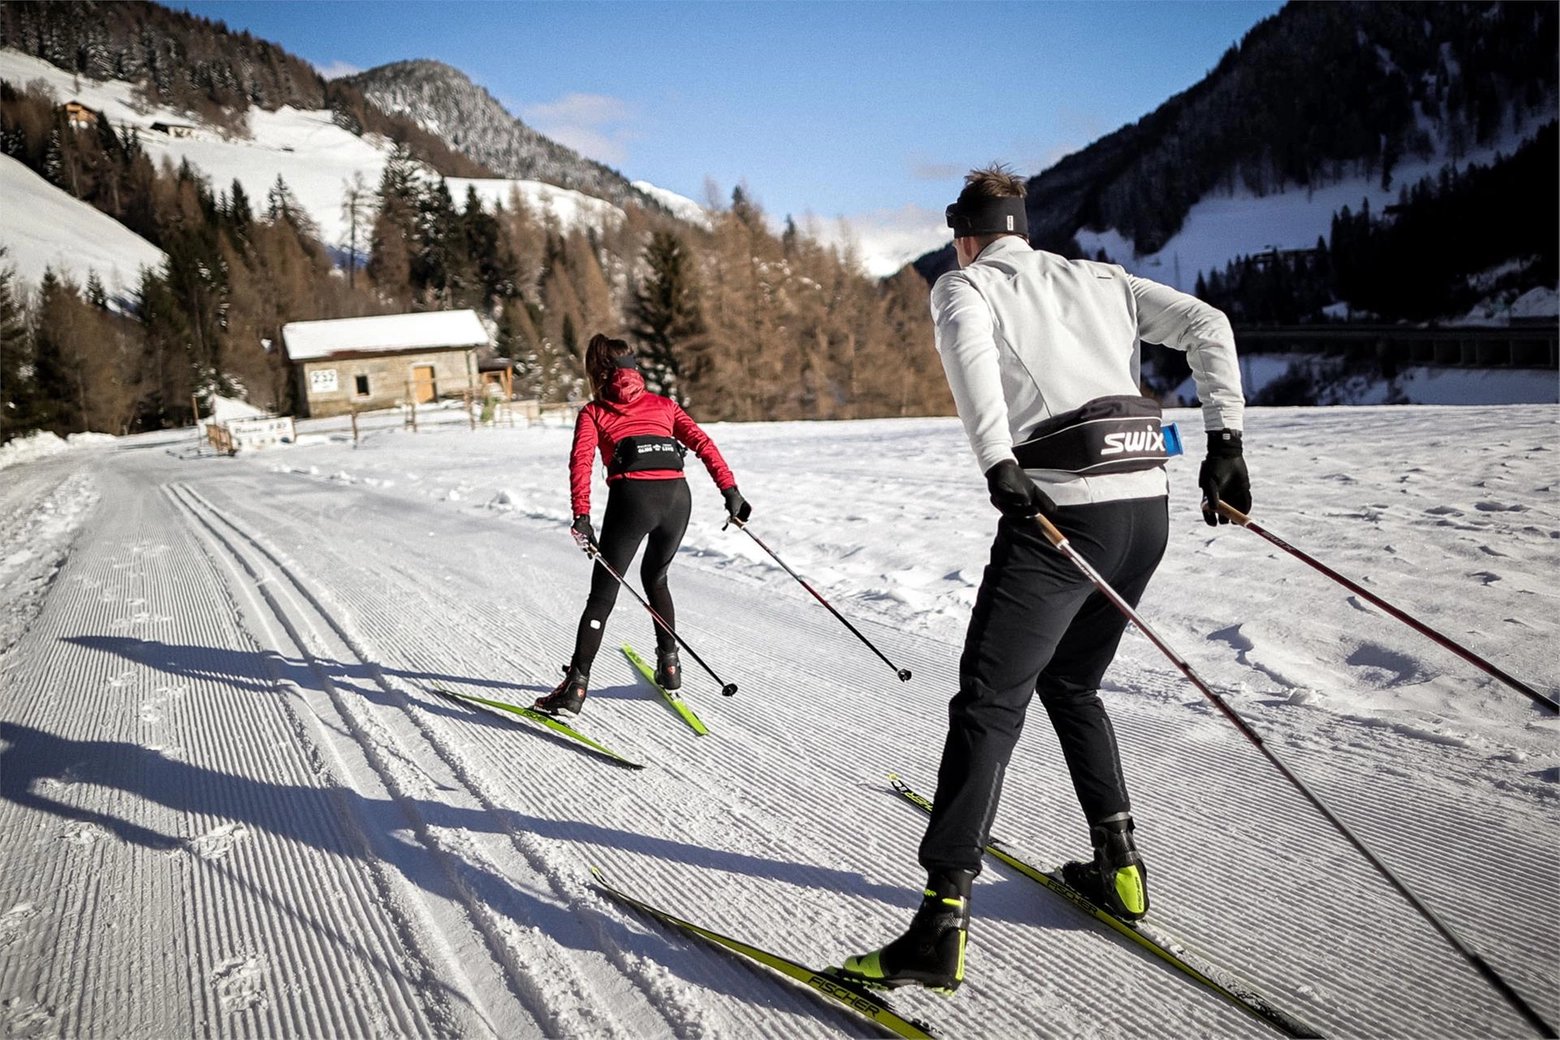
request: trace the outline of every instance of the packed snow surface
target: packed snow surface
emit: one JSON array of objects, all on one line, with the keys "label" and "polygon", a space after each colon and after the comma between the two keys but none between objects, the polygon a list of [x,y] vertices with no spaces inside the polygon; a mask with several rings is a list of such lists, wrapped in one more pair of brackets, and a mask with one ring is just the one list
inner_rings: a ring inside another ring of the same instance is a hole
[{"label": "packed snow surface", "polygon": [[[710,426],[751,502],[756,533],[914,679],[904,684],[738,529],[723,530],[719,494],[695,466],[693,521],[672,573],[680,633],[739,692],[728,699],[685,653],[685,697],[712,731],[697,737],[631,669],[617,645],[652,648],[651,623],[630,596],[619,597],[579,729],[646,766],[632,772],[519,718],[446,700],[438,687],[524,705],[558,681],[592,569],[568,535],[567,425],[467,429],[464,412],[431,410],[416,434],[390,416],[364,418],[356,447],[344,422],[302,422],[299,446],[230,458],[211,455],[187,429],[32,458],[0,483],[0,600],[6,604],[0,651],[0,1016],[6,1036],[375,1035],[710,1037],[869,1035],[873,1027],[805,988],[654,924],[598,893],[588,869],[695,922],[821,967],[888,940],[906,925],[923,879],[914,857],[924,820],[888,792],[890,770],[931,795],[961,640],[996,519],[954,419]],[[1195,513],[1195,458],[1172,464],[1171,543],[1142,614],[1395,871],[1552,1022],[1560,1015],[1560,925],[1545,903],[1557,885],[1557,718],[1245,529],[1205,527]],[[1105,683],[1154,887],[1152,921],[1327,1036],[1525,1036],[1528,1028],[1141,634],[1128,633]],[[1247,439],[1258,522],[1552,697],[1560,683],[1560,509],[1553,406],[1249,410]],[[993,861],[976,883],[966,985],[951,999],[901,990],[890,1001],[951,1037],[1260,1037],[1268,1028],[1082,916],[1028,879]],[[1086,851],[1087,834],[1044,712],[1035,708],[1014,755],[993,833],[1044,866]]]}]

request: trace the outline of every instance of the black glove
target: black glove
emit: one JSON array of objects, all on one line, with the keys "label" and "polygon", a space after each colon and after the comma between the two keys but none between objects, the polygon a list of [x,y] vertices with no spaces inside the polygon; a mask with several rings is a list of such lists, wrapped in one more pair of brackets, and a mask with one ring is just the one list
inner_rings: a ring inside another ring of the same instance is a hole
[{"label": "black glove", "polygon": [[1010,459],[997,463],[985,473],[992,503],[1003,515],[1012,519],[1028,519],[1040,514],[1053,516],[1057,507],[1052,499],[1031,480],[1017,462]]},{"label": "black glove", "polygon": [[733,519],[745,523],[751,514],[753,508],[744,498],[735,485],[721,491],[728,514]]},{"label": "black glove", "polygon": [[594,546],[596,541],[594,531],[588,514],[582,514],[574,517],[571,527],[576,542],[584,549]]},{"label": "black glove", "polygon": [[1208,453],[1200,468],[1199,483],[1203,497],[1201,508],[1206,523],[1210,526],[1230,523],[1229,518],[1216,510],[1221,501],[1243,513],[1249,512],[1252,504],[1248,471],[1242,455],[1242,431],[1226,429],[1208,433]]}]

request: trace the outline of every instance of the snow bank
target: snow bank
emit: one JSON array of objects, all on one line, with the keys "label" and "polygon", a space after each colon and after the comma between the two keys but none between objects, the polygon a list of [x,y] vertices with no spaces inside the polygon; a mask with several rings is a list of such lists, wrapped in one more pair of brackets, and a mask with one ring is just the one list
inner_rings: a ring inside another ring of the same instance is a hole
[{"label": "snow bank", "polygon": [[0,470],[78,448],[116,443],[118,438],[102,433],[76,433],[63,438],[49,431],[37,431],[28,436],[14,439],[0,446]]}]

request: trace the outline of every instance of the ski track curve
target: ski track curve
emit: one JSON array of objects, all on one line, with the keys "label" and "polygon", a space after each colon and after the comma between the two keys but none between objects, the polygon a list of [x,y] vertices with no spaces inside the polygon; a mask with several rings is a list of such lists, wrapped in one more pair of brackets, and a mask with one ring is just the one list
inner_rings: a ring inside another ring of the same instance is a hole
[{"label": "ski track curve", "polygon": [[[915,678],[905,685],[796,585],[768,582],[746,566],[684,552],[673,574],[681,632],[740,692],[727,699],[685,654],[685,695],[712,731],[696,737],[616,651],[654,638],[642,607],[619,598],[578,728],[648,767],[630,772],[522,721],[436,696],[434,684],[522,705],[552,686],[570,647],[590,568],[555,521],[295,472],[261,472],[246,461],[189,464],[149,452],[91,474],[117,506],[93,511],[4,669],[8,685],[30,696],[4,700],[8,750],[0,852],[39,871],[0,879],[0,999],[11,1035],[207,1031],[253,1035],[841,1036],[871,1028],[804,989],[648,921],[593,890],[588,870],[691,920],[821,967],[892,937],[909,918],[921,880],[914,854],[925,820],[888,791],[890,770],[931,795],[961,634],[945,623],[904,630],[870,611],[851,620]],[[1523,1024],[1142,637],[1130,633],[1105,684],[1155,884],[1155,923],[1327,1035],[1524,1035]],[[1295,696],[1272,631],[1208,641],[1177,617],[1170,638],[1293,767],[1446,919],[1549,1017],[1556,1013],[1553,915],[1524,914],[1509,895],[1553,882],[1553,782],[1523,780],[1521,750],[1557,732],[1541,718],[1513,738],[1320,711]],[[951,1036],[1195,1035],[1268,1036],[1269,1030],[994,861],[977,881],[967,983],[954,1000],[900,990],[891,1003]],[[994,833],[1043,866],[1083,852],[1087,839],[1044,712],[1030,718],[1010,770]],[[176,920],[135,925],[130,907],[188,906]],[[90,683],[91,699],[50,679]],[[110,952],[102,935],[137,936]]]}]

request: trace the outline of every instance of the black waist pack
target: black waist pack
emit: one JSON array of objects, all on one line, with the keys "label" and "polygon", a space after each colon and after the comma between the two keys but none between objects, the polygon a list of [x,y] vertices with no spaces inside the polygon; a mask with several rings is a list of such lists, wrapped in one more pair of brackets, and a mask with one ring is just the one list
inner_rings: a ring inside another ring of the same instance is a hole
[{"label": "black waist pack", "polygon": [[1169,456],[1159,403],[1137,395],[1119,395],[1097,398],[1076,409],[1049,418],[1036,425],[1013,450],[1018,463],[1026,469],[1049,469],[1090,476],[1103,474],[1144,470],[1163,466]]},{"label": "black waist pack", "polygon": [[659,435],[628,436],[618,442],[608,463],[608,475],[614,477],[622,474],[650,470],[665,470],[680,471],[684,470],[683,457],[687,450],[672,437]]}]

